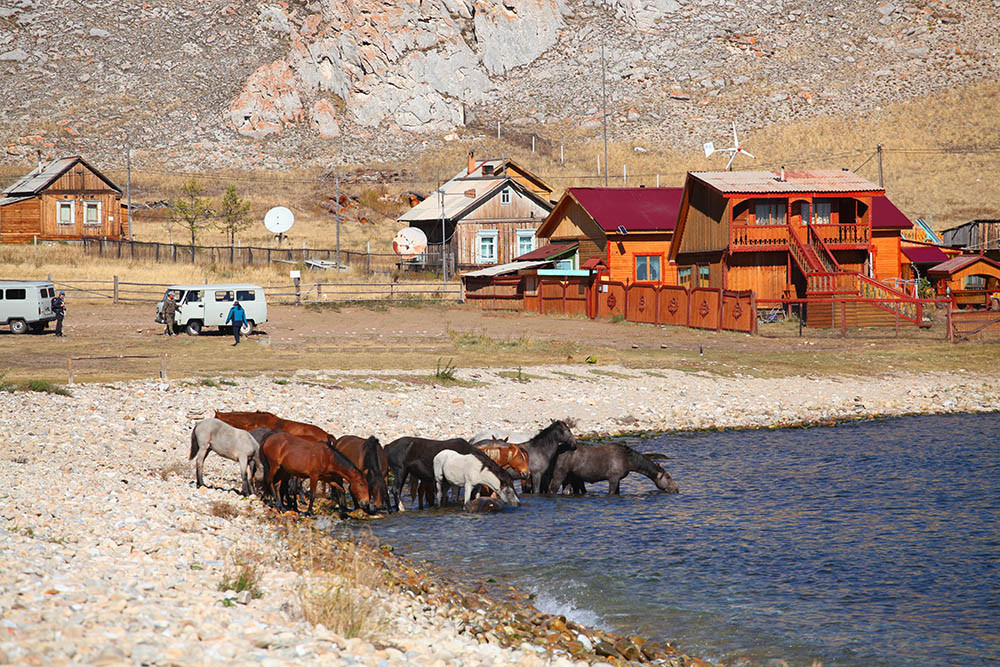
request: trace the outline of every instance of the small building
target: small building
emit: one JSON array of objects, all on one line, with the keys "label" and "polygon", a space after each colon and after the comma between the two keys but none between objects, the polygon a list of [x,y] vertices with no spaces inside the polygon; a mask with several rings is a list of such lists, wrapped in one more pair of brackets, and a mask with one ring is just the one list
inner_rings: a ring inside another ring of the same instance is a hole
[{"label": "small building", "polygon": [[944,245],[955,248],[959,248],[977,253],[1000,249],[1000,219],[978,219],[941,231],[940,235]]},{"label": "small building", "polygon": [[566,258],[565,269],[582,270],[600,264],[603,278],[624,283],[673,284],[676,279],[674,267],[668,265],[666,259],[672,240],[683,193],[683,188],[635,188],[568,188],[537,232],[538,239],[557,245],[576,244],[576,254]]},{"label": "small building", "polygon": [[857,293],[859,282],[897,279],[901,276],[901,232],[913,225],[886,197],[883,188],[850,172],[833,170],[783,171],[689,172],[668,259],[676,264],[677,284],[689,287],[710,287],[734,290],[752,290],[762,299],[802,298],[821,293]]},{"label": "small building", "polygon": [[934,283],[937,293],[942,296],[949,296],[955,306],[960,308],[973,307],[989,307],[991,295],[1000,292],[1000,263],[978,254],[966,254],[954,257],[929,269],[926,274]]},{"label": "small building", "polygon": [[441,266],[441,256],[433,257],[433,246],[440,248],[443,240],[449,271],[459,271],[506,263],[536,248],[535,231],[552,209],[552,188],[536,176],[510,159],[476,161],[470,151],[467,167],[397,219],[400,223],[421,229],[428,239],[429,249],[424,258],[426,265]]},{"label": "small building", "polygon": [[5,189],[0,197],[0,243],[28,243],[34,240],[80,240],[86,237],[109,238],[115,239],[129,236],[127,213],[121,199],[123,190],[80,156],[59,158],[47,164],[41,164],[24,177]]}]

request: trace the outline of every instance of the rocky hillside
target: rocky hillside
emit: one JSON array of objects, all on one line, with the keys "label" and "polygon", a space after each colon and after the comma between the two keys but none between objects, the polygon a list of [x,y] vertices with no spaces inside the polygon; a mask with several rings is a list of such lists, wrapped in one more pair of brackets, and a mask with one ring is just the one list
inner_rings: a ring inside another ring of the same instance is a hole
[{"label": "rocky hillside", "polygon": [[612,136],[693,147],[734,119],[746,129],[818,113],[862,113],[889,102],[998,77],[1000,73],[1000,0],[889,0],[876,6],[867,0],[285,0],[152,0],[144,3],[109,0],[0,0],[0,69],[3,81],[0,135],[7,163],[31,161],[38,149],[46,155],[78,151],[108,165],[120,166],[122,146],[131,141],[139,164],[202,169],[217,167],[283,168],[397,159],[464,126],[494,132],[496,122],[544,133],[600,131],[601,51],[604,45]]}]

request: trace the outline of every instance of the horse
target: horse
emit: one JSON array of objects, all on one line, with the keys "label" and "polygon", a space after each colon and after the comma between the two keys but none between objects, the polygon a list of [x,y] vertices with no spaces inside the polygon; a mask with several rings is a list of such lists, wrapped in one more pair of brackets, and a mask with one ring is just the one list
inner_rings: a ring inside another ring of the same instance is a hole
[{"label": "horse", "polygon": [[256,474],[256,470],[259,459],[259,445],[252,435],[246,431],[229,425],[218,419],[209,418],[198,422],[191,431],[189,460],[196,458],[196,487],[204,486],[203,473],[203,463],[208,453],[212,451],[225,458],[239,462],[241,470],[242,488],[242,495],[249,496],[250,488],[247,471],[251,467],[251,477]]},{"label": "horse", "polygon": [[577,449],[576,440],[566,422],[559,420],[552,423],[522,445],[528,457],[530,477],[522,482],[522,492],[530,493],[536,490],[543,492],[549,488],[549,484],[553,470],[558,459],[565,453]]},{"label": "horse", "polygon": [[260,411],[246,412],[222,412],[215,410],[215,418],[223,421],[233,426],[249,431],[261,427],[285,432],[307,440],[324,443],[335,444],[336,438],[321,428],[311,424],[281,418],[269,412]]},{"label": "horse", "polygon": [[335,443],[335,449],[346,456],[364,475],[368,486],[372,504],[377,511],[389,511],[388,492],[386,483],[387,461],[384,450],[376,437],[370,437],[366,439],[352,435],[345,435],[337,439]]},{"label": "horse", "polygon": [[371,512],[369,490],[362,473],[341,453],[326,445],[301,438],[281,431],[277,431],[265,437],[260,449],[265,468],[265,483],[280,505],[281,499],[274,486],[275,479],[284,480],[291,477],[308,478],[310,482],[310,500],[307,513],[312,514],[317,483],[321,480],[341,484],[346,482],[355,499],[367,512]]},{"label": "horse", "polygon": [[[458,453],[476,456],[485,465],[507,486],[513,486],[513,481],[508,473],[501,468],[487,456],[470,445],[466,440],[459,438],[443,441],[414,437],[399,438],[386,448],[390,466],[394,465],[394,459],[402,448],[405,447],[405,455],[399,468],[393,470],[395,476],[394,487],[397,499],[407,478],[411,474],[421,480],[432,483],[436,482],[433,467],[433,458],[441,451],[447,449],[457,451]],[[419,508],[423,510],[423,497],[419,501]]]},{"label": "horse", "polygon": [[632,472],[637,472],[650,478],[660,490],[669,493],[679,493],[679,487],[665,470],[644,455],[623,444],[608,444],[604,445],[582,446],[573,451],[561,455],[556,463],[549,489],[551,493],[556,493],[564,486],[568,484],[572,485],[574,492],[579,493],[585,482],[609,481],[608,495],[618,495],[620,480]]},{"label": "horse", "polygon": [[520,431],[502,428],[492,428],[483,430],[474,435],[469,441],[474,444],[479,444],[485,441],[493,440],[506,442],[514,444],[521,444],[531,439],[532,434],[524,431]]},{"label": "horse", "polygon": [[515,444],[509,444],[503,440],[488,440],[477,442],[473,445],[488,456],[503,468],[512,470],[523,480],[529,476],[530,472],[528,456],[524,449]]},{"label": "horse", "polygon": [[501,501],[517,506],[519,502],[509,475],[507,480],[503,480],[480,458],[473,454],[461,454],[451,449],[443,449],[433,457],[433,472],[435,480],[438,485],[439,504],[444,505],[446,483],[464,486],[464,506],[470,502],[474,486],[485,485],[497,493]]},{"label": "horse", "polygon": [[[414,442],[439,442],[451,446],[467,446],[468,442],[461,438],[456,438],[443,441],[434,441],[412,436],[404,436],[394,440],[384,447],[388,468],[393,475],[393,485],[392,490],[394,502],[401,511],[403,508],[400,496],[401,491],[404,484],[403,477],[404,464],[407,453]],[[421,510],[423,506],[423,498],[421,498],[420,506]],[[433,476],[428,480],[433,484]]]}]

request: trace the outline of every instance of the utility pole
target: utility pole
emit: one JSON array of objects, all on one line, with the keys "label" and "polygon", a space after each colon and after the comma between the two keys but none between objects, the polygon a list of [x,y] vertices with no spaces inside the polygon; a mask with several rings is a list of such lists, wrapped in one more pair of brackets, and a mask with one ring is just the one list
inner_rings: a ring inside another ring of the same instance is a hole
[{"label": "utility pole", "polygon": [[605,169],[604,178],[606,188],[608,185],[607,128],[607,113],[606,90],[606,79],[605,56],[604,43],[602,38],[601,49],[602,90],[602,106],[603,128],[604,157]]},{"label": "utility pole", "polygon": [[131,162],[130,158],[131,154],[131,145],[130,136],[126,134],[127,174],[126,196],[127,198],[127,221],[129,233],[129,240],[133,241],[134,239],[132,220],[131,183]]},{"label": "utility pole", "polygon": [[441,216],[441,246],[442,278],[443,288],[447,288],[447,282],[446,245],[445,241],[446,235],[445,226],[444,193],[440,178],[438,174],[438,188]]},{"label": "utility pole", "polygon": [[337,270],[340,270],[341,263],[340,240],[340,234],[341,228],[339,212],[340,208],[339,197],[339,170],[335,174],[335,209],[336,231],[336,256]]},{"label": "utility pole", "polygon": [[883,147],[880,142],[877,146],[878,168],[878,183],[880,188],[884,189],[883,178]]}]

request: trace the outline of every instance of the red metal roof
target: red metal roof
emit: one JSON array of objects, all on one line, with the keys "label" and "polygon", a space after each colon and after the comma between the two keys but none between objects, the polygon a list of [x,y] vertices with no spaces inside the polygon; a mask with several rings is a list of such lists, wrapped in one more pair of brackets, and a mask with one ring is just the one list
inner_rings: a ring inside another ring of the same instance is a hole
[{"label": "red metal roof", "polygon": [[584,262],[581,268],[585,270],[595,270],[600,267],[607,269],[608,267],[604,260],[600,258],[596,257],[592,257]]},{"label": "red metal roof", "polygon": [[914,264],[927,264],[936,265],[948,261],[948,255],[939,248],[931,246],[902,246],[901,250],[906,257]]},{"label": "red metal roof", "polygon": [[1000,264],[997,263],[981,255],[975,254],[970,255],[959,255],[948,260],[929,269],[927,273],[939,276],[951,275],[977,262],[981,261],[997,269],[1000,269]]},{"label": "red metal roof", "polygon": [[514,259],[514,261],[524,261],[547,260],[557,257],[578,247],[578,243],[574,242],[568,243],[552,243],[544,245],[534,250],[519,256]]},{"label": "red metal roof", "polygon": [[630,232],[657,231],[671,231],[675,229],[683,193],[683,188],[570,188],[568,192],[606,232],[615,233],[620,225]]},{"label": "red metal roof", "polygon": [[873,198],[871,215],[872,225],[873,229],[910,229],[913,225],[911,221],[885,196],[878,196]]}]

